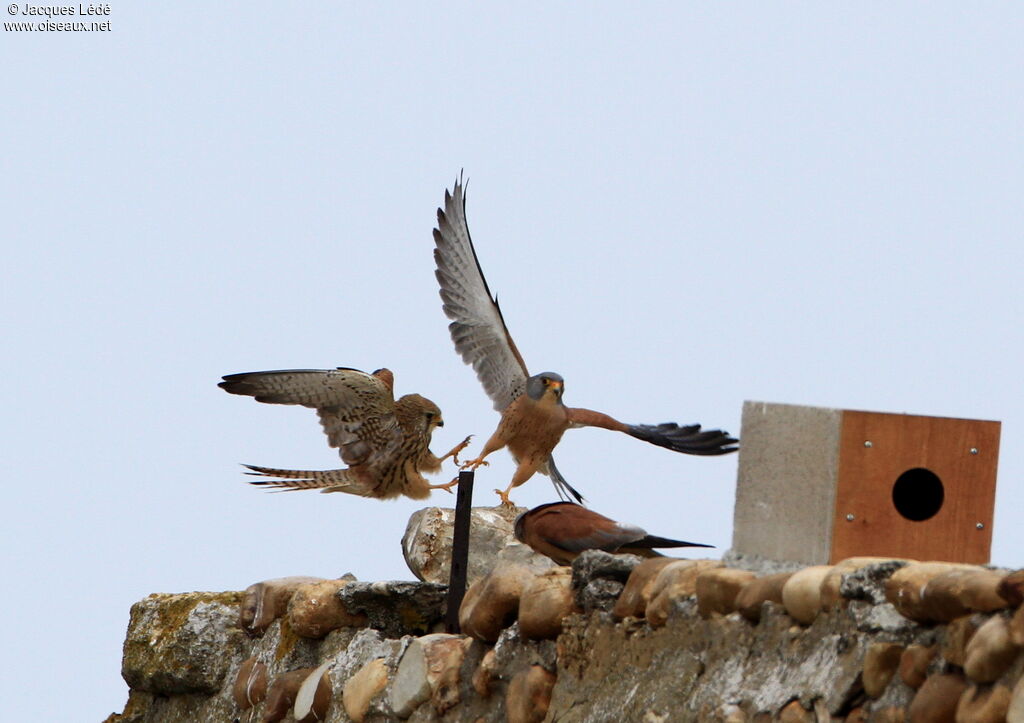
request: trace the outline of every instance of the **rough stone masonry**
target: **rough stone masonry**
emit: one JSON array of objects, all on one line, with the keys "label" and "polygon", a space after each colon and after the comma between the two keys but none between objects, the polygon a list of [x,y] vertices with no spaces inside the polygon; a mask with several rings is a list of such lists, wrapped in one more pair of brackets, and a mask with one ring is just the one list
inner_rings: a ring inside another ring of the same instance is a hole
[{"label": "rough stone masonry", "polygon": [[[649,559],[590,551],[566,569],[527,559],[522,550],[505,551],[500,535],[491,533],[493,564],[480,566],[460,610],[461,636],[442,633],[446,589],[440,582],[362,582],[351,579],[287,578],[258,582],[243,592],[154,594],[132,606],[121,671],[131,690],[124,711],[107,722],[341,721],[644,721],[917,721],[1024,722],[1024,572],[942,562],[857,558],[790,571],[756,569],[747,561]],[[430,510],[412,522],[422,529],[424,515],[440,520],[429,541],[407,536],[406,546],[443,556],[443,512]],[[425,569],[441,569],[436,560],[420,559]],[[491,510],[481,510],[491,525],[500,526]]]}]

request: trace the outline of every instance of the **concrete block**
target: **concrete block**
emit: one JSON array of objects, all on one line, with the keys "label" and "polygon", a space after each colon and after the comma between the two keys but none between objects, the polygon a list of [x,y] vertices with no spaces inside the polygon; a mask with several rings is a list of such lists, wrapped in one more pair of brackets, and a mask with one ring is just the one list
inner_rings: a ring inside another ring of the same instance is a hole
[{"label": "concrete block", "polygon": [[734,525],[733,551],[740,554],[813,565],[835,563],[845,558],[867,556],[962,562],[983,564],[989,561],[1000,431],[999,422],[811,407],[748,401],[744,403]]}]

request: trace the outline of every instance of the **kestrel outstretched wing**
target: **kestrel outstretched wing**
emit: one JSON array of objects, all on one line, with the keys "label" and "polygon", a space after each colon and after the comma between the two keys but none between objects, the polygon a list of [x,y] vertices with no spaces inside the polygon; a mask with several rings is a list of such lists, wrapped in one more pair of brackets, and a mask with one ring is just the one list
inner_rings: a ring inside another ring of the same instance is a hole
[{"label": "kestrel outstretched wing", "polygon": [[392,374],[387,370],[380,370],[372,375],[355,369],[339,368],[331,370],[288,370],[234,374],[225,376],[219,386],[229,393],[250,396],[261,402],[275,404],[295,404],[315,409],[331,446],[337,448],[343,461],[348,465],[372,464],[376,455],[393,454],[393,449],[402,442],[402,432],[395,413],[395,402],[391,388]]},{"label": "kestrel outstretched wing", "polygon": [[434,230],[436,273],[445,314],[452,320],[449,329],[457,350],[467,364],[472,366],[497,411],[501,412],[524,391],[528,374],[527,367],[509,333],[496,299],[491,293],[484,277],[473,246],[465,216],[465,199],[461,179],[455,183],[452,193],[445,191],[445,208],[438,210],[438,227]]},{"label": "kestrel outstretched wing", "polygon": [[682,426],[672,422],[655,425],[631,425],[623,423],[603,413],[581,408],[567,408],[570,423],[573,427],[592,426],[626,433],[633,437],[674,451],[693,455],[710,456],[726,454],[736,451],[738,440],[719,430],[710,430],[702,431],[701,425],[697,424]]}]

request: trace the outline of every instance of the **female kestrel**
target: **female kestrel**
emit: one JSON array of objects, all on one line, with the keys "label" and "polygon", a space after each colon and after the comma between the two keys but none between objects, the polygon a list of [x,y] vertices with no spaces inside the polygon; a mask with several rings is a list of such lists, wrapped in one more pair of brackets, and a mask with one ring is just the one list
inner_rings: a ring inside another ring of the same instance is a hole
[{"label": "female kestrel", "polygon": [[629,553],[647,557],[660,556],[653,548],[712,547],[704,544],[681,541],[649,535],[639,526],[617,522],[572,502],[557,502],[538,506],[519,516],[515,521],[514,536],[535,551],[548,557],[560,565],[568,565],[585,550],[594,549],[614,553]]},{"label": "female kestrel", "polygon": [[395,401],[393,394],[393,374],[385,368],[369,374],[348,367],[330,370],[293,370],[244,373],[225,376],[218,385],[229,393],[250,396],[261,402],[276,404],[295,404],[315,409],[331,446],[337,448],[348,468],[322,471],[287,470],[246,465],[256,475],[283,479],[253,481],[254,485],[273,487],[283,491],[317,489],[323,492],[340,492],[387,500],[403,495],[414,499],[425,499],[433,489],[451,490],[458,480],[438,485],[429,484],[420,472],[437,473],[445,459],[452,456],[458,465],[458,453],[468,445],[469,437],[439,459],[430,451],[429,446],[434,428],[444,426],[440,410],[433,402],[417,394],[408,394]]},{"label": "female kestrel", "polygon": [[510,483],[504,491],[496,490],[503,503],[510,504],[508,493],[538,472],[550,476],[561,498],[582,501],[582,497],[558,472],[551,454],[564,432],[571,427],[594,426],[621,432],[677,452],[699,455],[720,455],[735,451],[738,440],[719,430],[702,431],[699,423],[682,427],[672,422],[655,425],[627,425],[605,414],[587,409],[566,407],[563,403],[564,379],[552,371],[531,376],[506,326],[496,299],[489,290],[473,246],[466,220],[462,180],[456,182],[451,193],[446,190],[444,209],[438,209],[438,227],[434,229],[436,273],[445,314],[452,320],[449,329],[456,348],[465,362],[473,367],[501,418],[497,429],[484,446],[479,456],[462,466],[473,469],[486,464],[485,458],[495,451],[507,446],[518,466]]}]

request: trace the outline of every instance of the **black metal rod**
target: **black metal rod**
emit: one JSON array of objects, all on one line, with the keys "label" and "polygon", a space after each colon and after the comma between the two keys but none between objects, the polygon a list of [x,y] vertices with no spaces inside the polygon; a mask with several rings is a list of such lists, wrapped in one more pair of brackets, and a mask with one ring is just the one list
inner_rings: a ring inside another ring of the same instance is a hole
[{"label": "black metal rod", "polygon": [[446,622],[446,631],[451,634],[460,634],[459,611],[467,586],[470,522],[472,506],[472,496],[475,472],[471,471],[460,471],[459,475],[453,532],[452,553],[447,601]]}]

